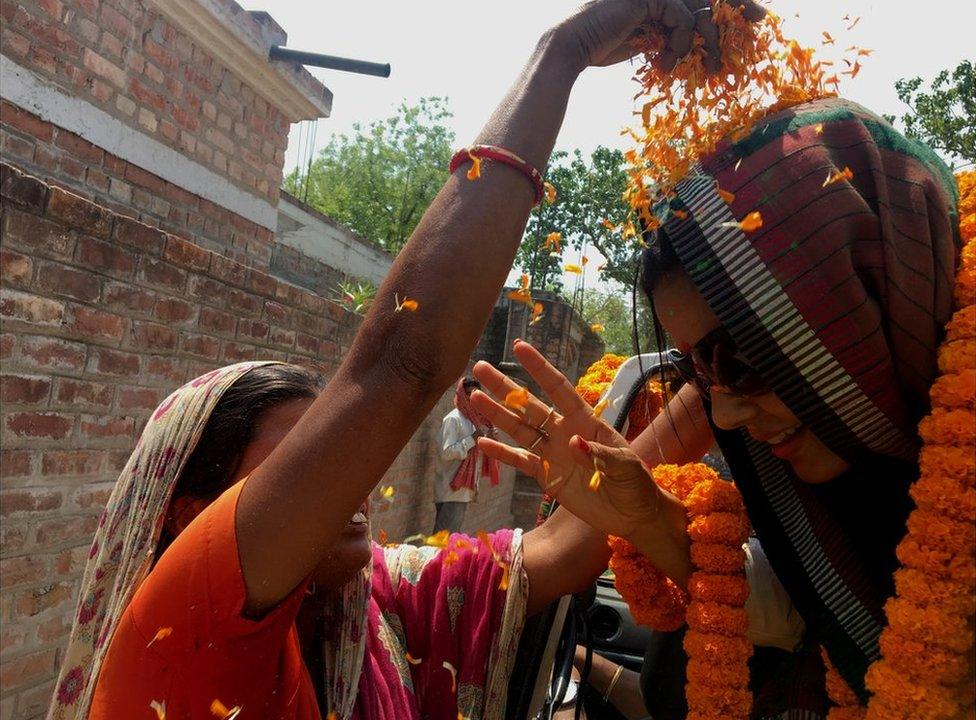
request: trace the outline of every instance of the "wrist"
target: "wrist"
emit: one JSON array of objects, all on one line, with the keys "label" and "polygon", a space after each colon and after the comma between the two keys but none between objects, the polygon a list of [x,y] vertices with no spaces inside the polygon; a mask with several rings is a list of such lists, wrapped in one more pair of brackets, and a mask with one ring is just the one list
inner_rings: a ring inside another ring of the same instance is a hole
[{"label": "wrist", "polygon": [[691,571],[690,542],[687,532],[687,515],[683,504],[674,496],[662,490],[660,494],[660,501],[652,516],[643,519],[637,524],[635,529],[626,539],[633,545],[661,571],[680,587],[685,588]]},{"label": "wrist", "polygon": [[544,65],[553,71],[558,72],[572,83],[587,66],[587,61],[579,40],[561,24],[549,29],[541,36],[537,44],[536,51],[542,60]]}]

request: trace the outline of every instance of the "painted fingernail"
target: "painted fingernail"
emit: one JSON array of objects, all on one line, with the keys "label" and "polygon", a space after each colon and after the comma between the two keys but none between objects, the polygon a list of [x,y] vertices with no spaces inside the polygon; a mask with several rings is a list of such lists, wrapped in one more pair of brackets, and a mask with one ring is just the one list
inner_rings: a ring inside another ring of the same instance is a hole
[{"label": "painted fingernail", "polygon": [[591,449],[588,443],[580,436],[576,436],[580,449],[587,454],[591,454]]},{"label": "painted fingernail", "polygon": [[521,338],[517,338],[513,341],[512,346],[513,348],[520,342],[523,340]]}]

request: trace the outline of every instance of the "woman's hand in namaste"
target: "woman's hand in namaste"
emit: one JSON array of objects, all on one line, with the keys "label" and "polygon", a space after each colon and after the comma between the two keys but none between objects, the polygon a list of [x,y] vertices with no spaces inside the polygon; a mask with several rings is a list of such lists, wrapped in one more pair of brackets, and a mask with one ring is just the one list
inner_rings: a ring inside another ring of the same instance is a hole
[{"label": "woman's hand in namaste", "polygon": [[[471,402],[497,427],[514,439],[521,447],[512,447],[493,439],[479,438],[479,447],[489,456],[507,464],[536,479],[542,489],[552,495],[573,514],[601,531],[630,539],[645,534],[661,510],[665,493],[655,485],[646,468],[621,435],[597,417],[565,377],[528,343],[516,341],[513,351],[520,363],[554,404],[553,409],[532,395],[521,413],[502,404],[508,393],[520,387],[488,363],[478,362],[473,373],[496,401],[483,392],[474,392]],[[601,470],[598,481],[593,478],[596,469]]]},{"label": "woman's hand in namaste", "polygon": [[[712,66],[717,68],[719,56],[717,28],[712,20],[710,0],[593,0],[581,6],[579,10],[554,28],[554,37],[565,45],[573,55],[580,68],[610,65],[633,57],[636,53],[633,41],[647,26],[654,25],[665,33],[666,46],[656,60],[664,70],[671,70],[678,60],[691,50],[695,31],[701,35],[711,58]],[[755,21],[765,16],[765,10],[753,0],[730,0],[734,5],[743,6],[746,18]]]}]

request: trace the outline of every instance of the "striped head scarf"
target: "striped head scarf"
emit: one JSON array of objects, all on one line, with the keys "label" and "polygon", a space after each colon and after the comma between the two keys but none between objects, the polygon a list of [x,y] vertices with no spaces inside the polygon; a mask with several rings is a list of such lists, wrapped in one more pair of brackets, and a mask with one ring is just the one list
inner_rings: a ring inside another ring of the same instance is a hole
[{"label": "striped head scarf", "polygon": [[[956,188],[951,173],[930,149],[900,135],[882,120],[856,104],[830,98],[767,117],[745,140],[724,142],[676,187],[670,206],[687,212],[686,220],[672,216],[662,226],[683,268],[748,360],[775,393],[824,444],[851,464],[852,470],[826,487],[805,485],[764,445],[743,431],[715,431],[765,552],[811,631],[811,639],[824,644],[832,660],[852,688],[865,698],[864,676],[869,664],[880,657],[878,642],[884,621],[883,602],[893,591],[894,552],[911,505],[906,490],[917,474],[918,439],[914,428],[927,409],[927,394],[936,372],[936,351],[951,310],[952,287],[959,246]],[[757,209],[762,214],[763,228],[748,234],[736,227],[736,220]],[[827,184],[825,179],[849,166],[854,176]],[[731,205],[720,196],[719,190],[735,193]]]},{"label": "striped head scarf", "polygon": [[[151,569],[174,488],[211,415],[226,390],[250,370],[272,362],[246,362],[215,369],[174,390],[153,412],[117,481],[95,533],[83,578],[75,617],[47,720],[81,720],[87,717],[101,667],[117,625],[134,594]],[[370,566],[365,567],[359,577],[346,585],[326,612],[341,619],[339,629],[322,650],[326,661],[326,685],[330,706],[340,710],[342,719],[351,716],[358,685],[346,679],[359,677],[364,649],[363,626],[370,589]]]}]

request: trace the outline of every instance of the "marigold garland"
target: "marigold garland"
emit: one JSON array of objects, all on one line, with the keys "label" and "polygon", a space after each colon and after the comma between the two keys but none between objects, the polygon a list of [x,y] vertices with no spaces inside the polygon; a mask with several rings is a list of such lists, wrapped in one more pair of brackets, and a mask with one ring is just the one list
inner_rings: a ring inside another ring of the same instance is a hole
[{"label": "marigold garland", "polygon": [[869,668],[865,684],[873,694],[866,709],[862,708],[834,668],[828,664],[828,689],[837,706],[828,715],[829,720],[942,720],[973,716],[972,666],[974,605],[972,597],[976,586],[976,374],[976,196],[976,172],[958,174],[963,249],[954,294],[957,310],[946,328],[947,335],[939,351],[939,370],[944,374],[934,382],[930,395],[933,410],[918,426],[924,446],[920,456],[920,476],[909,492],[916,505],[907,522],[907,533],[895,552],[902,565],[894,574],[896,594],[885,606],[888,623],[880,638],[882,657]]}]

